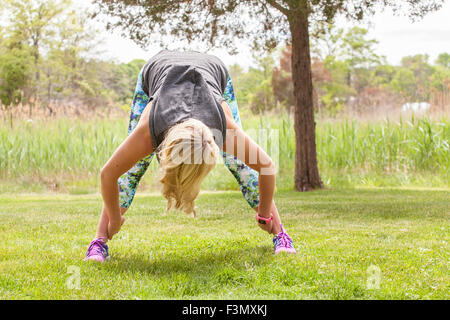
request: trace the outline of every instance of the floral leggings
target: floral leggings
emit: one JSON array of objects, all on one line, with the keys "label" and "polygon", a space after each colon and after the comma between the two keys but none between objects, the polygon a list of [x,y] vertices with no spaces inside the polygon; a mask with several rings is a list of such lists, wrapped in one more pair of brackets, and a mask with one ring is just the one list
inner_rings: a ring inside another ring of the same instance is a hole
[{"label": "floral leggings", "polygon": [[[239,184],[242,194],[252,208],[258,207],[259,203],[258,178],[258,172],[250,168],[234,156],[221,151],[226,166],[231,172]],[[156,153],[152,153],[139,161],[127,172],[118,179],[120,207],[129,208],[134,198],[135,192],[140,180],[146,171]],[[128,131],[129,136],[138,123],[142,113],[149,101],[149,97],[145,94],[142,88],[142,69],[138,78],[132,105]],[[227,85],[223,96],[231,109],[234,119],[238,126],[242,127],[239,115],[238,107],[233,88],[231,78],[228,78]]]}]

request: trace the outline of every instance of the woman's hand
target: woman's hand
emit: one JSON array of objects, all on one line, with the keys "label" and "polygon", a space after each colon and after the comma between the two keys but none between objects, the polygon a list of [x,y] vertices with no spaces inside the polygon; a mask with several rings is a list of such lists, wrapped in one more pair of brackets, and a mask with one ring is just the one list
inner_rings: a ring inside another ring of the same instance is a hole
[{"label": "woman's hand", "polygon": [[120,218],[120,222],[118,221],[112,221],[110,220],[108,224],[108,239],[111,240],[113,236],[119,232],[121,228],[121,227],[125,221],[125,219],[122,215]]}]

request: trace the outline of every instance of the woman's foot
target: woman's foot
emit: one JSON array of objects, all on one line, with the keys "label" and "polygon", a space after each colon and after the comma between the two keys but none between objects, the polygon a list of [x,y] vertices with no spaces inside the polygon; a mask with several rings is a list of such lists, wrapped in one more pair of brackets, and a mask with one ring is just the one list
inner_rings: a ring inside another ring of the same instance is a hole
[{"label": "woman's foot", "polygon": [[97,238],[99,239],[94,239],[90,244],[86,253],[85,261],[94,261],[103,262],[107,260],[110,258],[108,250],[108,246],[103,242],[102,238]]},{"label": "woman's foot", "polygon": [[274,253],[277,254],[281,252],[285,252],[293,254],[296,254],[296,251],[293,245],[293,241],[288,234],[287,234],[282,225],[281,224],[281,229],[282,231],[276,235],[273,239],[274,247]]}]

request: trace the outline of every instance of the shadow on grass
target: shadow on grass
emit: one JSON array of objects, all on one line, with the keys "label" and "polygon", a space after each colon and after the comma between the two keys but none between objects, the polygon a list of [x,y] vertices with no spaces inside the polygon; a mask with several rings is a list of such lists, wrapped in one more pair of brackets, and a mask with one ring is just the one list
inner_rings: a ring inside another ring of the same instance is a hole
[{"label": "shadow on grass", "polygon": [[148,283],[144,293],[150,297],[167,298],[172,299],[210,296],[221,297],[226,290],[233,290],[244,287],[249,290],[254,287],[259,277],[259,270],[267,268],[273,261],[274,257],[269,246],[250,247],[226,249],[220,248],[213,250],[209,248],[205,252],[202,248],[184,255],[182,251],[158,253],[155,257],[144,254],[116,255],[106,269],[118,275],[138,277],[142,283]]},{"label": "shadow on grass", "polygon": [[173,251],[153,257],[147,254],[132,254],[124,256],[117,254],[112,260],[111,268],[127,272],[139,272],[159,276],[183,273],[194,273],[206,275],[213,273],[222,269],[232,269],[236,271],[243,271],[252,266],[256,265],[260,268],[272,262],[274,257],[270,246],[249,247],[243,248],[237,248],[213,251],[194,252],[188,255],[183,255],[183,252],[179,252]]}]

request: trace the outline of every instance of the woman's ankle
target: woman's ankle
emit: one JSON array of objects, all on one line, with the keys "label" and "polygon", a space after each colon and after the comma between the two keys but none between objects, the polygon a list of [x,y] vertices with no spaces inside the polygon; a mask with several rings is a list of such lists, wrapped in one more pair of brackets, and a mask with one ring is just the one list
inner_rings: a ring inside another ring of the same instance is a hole
[{"label": "woman's ankle", "polygon": [[107,236],[97,235],[96,235],[94,239],[101,239],[103,243],[104,243],[106,244],[108,240]]},{"label": "woman's ankle", "polygon": [[281,224],[274,224],[271,231],[272,231],[271,233],[276,236],[277,235],[284,230],[282,229]]}]

